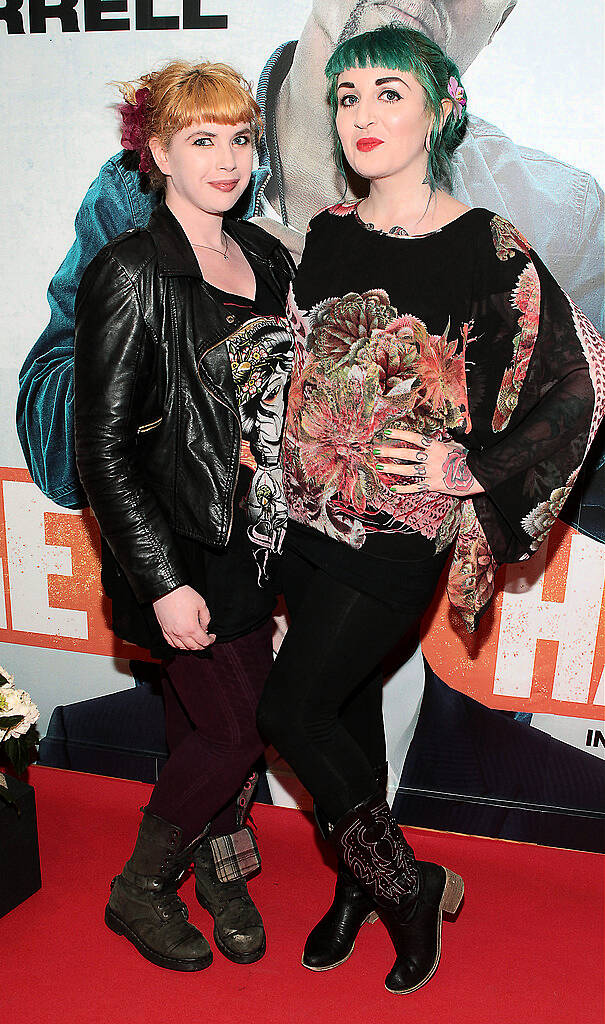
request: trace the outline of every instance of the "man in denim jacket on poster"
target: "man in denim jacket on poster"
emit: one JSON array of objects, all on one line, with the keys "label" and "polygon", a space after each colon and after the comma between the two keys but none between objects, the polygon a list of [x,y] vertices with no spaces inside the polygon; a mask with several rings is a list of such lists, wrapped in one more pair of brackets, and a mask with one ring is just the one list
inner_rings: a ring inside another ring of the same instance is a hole
[{"label": "man in denim jacket on poster", "polygon": [[[387,4],[361,0],[315,0],[299,42],[284,43],[270,58],[259,80],[259,99],[267,124],[247,213],[283,239],[295,256],[300,253],[307,221],[319,209],[342,198],[342,182],[332,163],[323,66],[337,41],[396,18],[433,36],[454,58],[464,73],[516,5],[514,0],[393,0]],[[76,240],[49,286],[50,322],[22,366],[16,425],[32,478],[45,494],[59,504],[77,509],[85,504],[75,465],[72,427],[74,296],[85,267],[105,243],[127,229],[144,226],[156,201],[155,194],[142,192],[140,174],[122,153],[108,160],[90,187],[76,216]],[[603,330],[603,194],[590,175],[539,152],[515,146],[499,129],[471,116],[467,137],[459,148],[454,167],[454,196],[469,205],[486,207],[510,219],[527,236],[552,273],[599,330]]]}]

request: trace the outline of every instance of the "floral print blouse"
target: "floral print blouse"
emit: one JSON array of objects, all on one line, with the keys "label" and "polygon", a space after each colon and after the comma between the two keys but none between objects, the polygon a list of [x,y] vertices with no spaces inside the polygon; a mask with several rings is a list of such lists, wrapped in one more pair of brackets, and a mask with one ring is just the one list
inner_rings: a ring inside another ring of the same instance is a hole
[{"label": "floral print blouse", "polygon": [[[595,329],[557,284],[520,233],[508,222],[484,209],[472,209],[439,230],[415,237],[387,234],[363,223],[353,203],[322,210],[311,222],[304,253],[290,297],[288,315],[296,340],[283,452],[285,491],[291,518],[353,548],[414,560],[438,553],[456,541],[448,578],[448,596],[471,631],[492,597],[496,566],[529,557],[548,533],[570,491],[605,409],[605,345]],[[443,439],[453,438],[470,451],[466,461],[486,493],[464,500],[433,492],[401,496],[389,490],[392,479],[380,471],[373,451],[389,426],[410,429]]]}]

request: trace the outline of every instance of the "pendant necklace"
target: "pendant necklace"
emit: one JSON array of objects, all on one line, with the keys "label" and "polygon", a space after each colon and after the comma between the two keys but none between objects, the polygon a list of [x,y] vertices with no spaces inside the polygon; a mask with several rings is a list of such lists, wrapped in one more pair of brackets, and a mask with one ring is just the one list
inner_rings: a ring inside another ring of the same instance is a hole
[{"label": "pendant necklace", "polygon": [[195,248],[205,248],[218,253],[222,256],[224,260],[228,260],[228,236],[225,235],[225,250],[218,249],[214,247],[200,243],[195,243],[190,240],[190,244]]}]

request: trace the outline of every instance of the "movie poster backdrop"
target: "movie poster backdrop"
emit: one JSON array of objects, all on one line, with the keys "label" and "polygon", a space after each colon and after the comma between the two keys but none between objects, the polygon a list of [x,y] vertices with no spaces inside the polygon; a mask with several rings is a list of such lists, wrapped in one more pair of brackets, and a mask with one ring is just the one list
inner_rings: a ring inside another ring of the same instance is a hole
[{"label": "movie poster backdrop", "polygon": [[[74,218],[86,191],[107,158],[119,151],[114,81],[129,79],[175,56],[230,61],[256,84],[270,131],[258,159],[273,175],[260,214],[296,253],[309,215],[334,197],[339,183],[324,169],[312,185],[313,154],[328,147],[322,66],[339,37],[397,18],[436,37],[460,64],[474,119],[456,160],[454,191],[462,200],[506,215],[523,231],[549,268],[599,330],[603,331],[603,194],[597,181],[603,164],[603,10],[599,0],[582,0],[582,19],[565,0],[393,0],[389,4],[350,0],[158,0],[6,0],[0,8],[0,33],[5,81],[3,93],[2,328],[0,335],[0,392],[5,424],[0,444],[0,661],[40,705],[42,734],[53,720],[41,752],[45,762],[152,780],[166,756],[160,699],[153,690],[156,671],[142,652],[114,638],[108,627],[109,607],[101,589],[98,530],[92,514],[51,502],[32,482],[13,426],[19,366],[49,320],[45,289],[74,240]],[[605,444],[602,434],[560,521],[532,560],[500,570],[496,598],[475,635],[465,634],[440,591],[423,624],[422,648],[390,658],[385,695],[391,798],[402,823],[598,850],[603,842],[604,710]],[[275,753],[268,752],[269,769],[261,784],[261,796],[279,803],[309,805],[307,796]],[[287,178],[299,152],[302,171]]]}]

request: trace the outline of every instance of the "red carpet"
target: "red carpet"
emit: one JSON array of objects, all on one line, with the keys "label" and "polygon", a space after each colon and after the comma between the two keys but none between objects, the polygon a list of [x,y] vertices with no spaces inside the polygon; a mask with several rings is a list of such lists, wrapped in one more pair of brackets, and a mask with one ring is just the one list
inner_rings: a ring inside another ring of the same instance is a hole
[{"label": "red carpet", "polygon": [[[334,971],[314,975],[298,963],[305,936],[330,899],[333,874],[322,858],[310,819],[296,811],[256,806],[255,815],[264,862],[262,873],[250,886],[263,914],[268,933],[268,954],[252,966],[234,966],[217,953],[210,969],[191,975],[168,972],[145,962],[127,942],[106,930],[102,916],[110,879],[130,853],[139,819],[138,808],[148,799],[148,785],[35,767],[29,772],[37,797],[43,889],[0,921],[0,1010],[3,1021],[24,1024],[279,1024],[389,1024],[403,1021],[433,1024],[603,1024],[603,859],[598,856],[488,840],[408,830],[419,857],[446,863],[465,878],[466,898],[457,922],[444,924],[442,964],[430,984],[411,996],[393,996],[385,991],[382,983],[394,957],[382,925],[364,926],[351,960]],[[182,889],[194,922],[211,938],[208,915],[195,903],[191,878]]]}]

